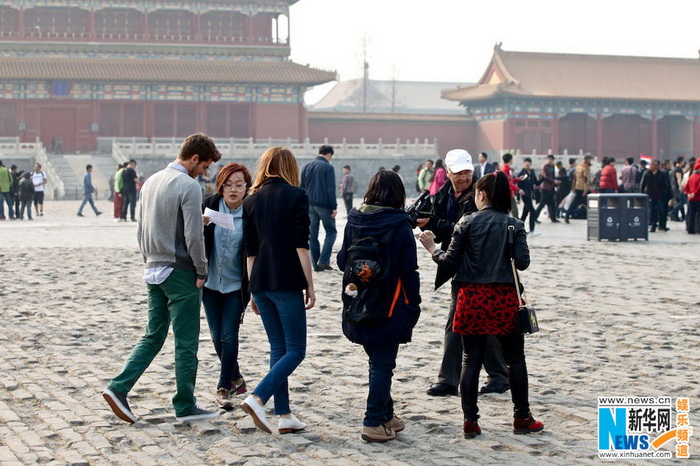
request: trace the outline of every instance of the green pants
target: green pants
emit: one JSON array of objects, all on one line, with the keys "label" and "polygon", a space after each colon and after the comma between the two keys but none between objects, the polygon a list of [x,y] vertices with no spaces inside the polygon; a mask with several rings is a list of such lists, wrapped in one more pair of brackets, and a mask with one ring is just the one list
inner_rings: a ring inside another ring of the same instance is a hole
[{"label": "green pants", "polygon": [[201,290],[196,287],[196,275],[194,271],[181,270],[175,269],[165,281],[159,285],[148,285],[148,322],[145,334],[139,341],[131,353],[120,374],[111,381],[109,385],[113,390],[125,395],[130,391],[161,349],[167,336],[170,323],[172,320],[175,342],[175,367],[177,391],[172,401],[177,416],[185,416],[191,413],[195,406],[194,390],[198,363],[197,354],[199,341]]}]

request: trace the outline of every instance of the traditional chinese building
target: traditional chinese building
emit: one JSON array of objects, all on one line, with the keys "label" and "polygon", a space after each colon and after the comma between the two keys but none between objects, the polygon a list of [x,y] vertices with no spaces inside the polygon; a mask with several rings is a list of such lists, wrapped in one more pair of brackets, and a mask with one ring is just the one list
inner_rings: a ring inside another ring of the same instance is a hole
[{"label": "traditional chinese building", "polygon": [[681,154],[700,154],[700,59],[691,59],[511,52],[503,50],[498,43],[484,74],[477,84],[444,91],[443,98],[461,103],[476,123],[471,129],[469,150],[501,151],[518,149],[527,153],[578,153],[582,151],[601,156],[621,158],[643,154],[666,159]]},{"label": "traditional chinese building", "polygon": [[451,149],[465,146],[469,140],[467,136],[474,122],[457,103],[441,99],[441,90],[457,87],[457,83],[383,80],[375,80],[360,78],[338,82],[331,91],[309,109],[309,134],[312,141],[339,141],[343,139],[350,143],[357,143],[363,140],[368,144],[393,143],[397,141],[437,141],[437,153],[430,157],[442,156]]},{"label": "traditional chinese building", "polygon": [[267,138],[301,140],[308,136],[307,117],[303,99],[306,88],[336,79],[335,74],[290,62],[289,7],[299,0],[1,0],[0,8],[0,136],[19,136],[26,141],[33,141],[38,137],[47,148],[59,137],[66,152],[94,150],[97,136],[149,138],[181,138],[198,130],[217,138]]}]

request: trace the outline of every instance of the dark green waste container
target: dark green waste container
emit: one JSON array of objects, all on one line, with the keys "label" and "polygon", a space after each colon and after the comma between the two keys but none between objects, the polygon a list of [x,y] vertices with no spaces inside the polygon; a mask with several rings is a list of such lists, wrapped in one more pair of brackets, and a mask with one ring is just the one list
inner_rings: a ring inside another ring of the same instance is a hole
[{"label": "dark green waste container", "polygon": [[623,241],[635,240],[648,240],[648,229],[649,203],[647,194],[631,193],[613,193],[609,194],[588,194],[587,199],[587,240]]}]

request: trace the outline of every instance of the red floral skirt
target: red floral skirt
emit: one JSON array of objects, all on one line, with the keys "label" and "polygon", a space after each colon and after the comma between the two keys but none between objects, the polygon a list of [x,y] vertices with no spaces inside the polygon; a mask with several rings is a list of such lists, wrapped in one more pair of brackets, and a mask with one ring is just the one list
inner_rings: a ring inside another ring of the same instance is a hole
[{"label": "red floral skirt", "polygon": [[455,315],[453,323],[453,332],[465,335],[505,335],[517,332],[516,313],[519,307],[516,291],[513,284],[499,283],[482,284],[478,283],[462,283],[459,289]]}]

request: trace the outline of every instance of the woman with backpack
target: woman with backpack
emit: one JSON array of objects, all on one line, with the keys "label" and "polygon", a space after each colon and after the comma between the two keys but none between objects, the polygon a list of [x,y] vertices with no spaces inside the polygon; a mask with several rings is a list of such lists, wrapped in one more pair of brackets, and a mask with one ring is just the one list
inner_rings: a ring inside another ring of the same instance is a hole
[{"label": "woman with backpack", "polygon": [[397,433],[404,429],[406,423],[394,414],[393,400],[390,393],[399,344],[411,341],[412,331],[420,315],[420,289],[416,249],[410,218],[403,209],[406,195],[402,181],[396,173],[389,171],[379,171],[371,179],[361,207],[350,212],[344,234],[343,244],[337,256],[337,264],[344,273],[342,331],[349,340],[362,346],[369,359],[369,391],[361,435],[363,440],[370,442],[384,442],[394,439]]},{"label": "woman with backpack", "polygon": [[241,405],[242,409],[252,417],[256,427],[270,434],[272,429],[266,418],[264,405],[274,395],[274,413],[279,416],[279,434],[302,431],[307,426],[291,413],[289,403],[288,378],[306,356],[306,311],[315,305],[315,295],[309,246],[310,223],[308,195],[300,186],[300,175],[297,160],[288,148],[274,147],[267,150],[258,161],[255,177],[249,195],[243,202],[243,233],[253,311],[260,316],[270,343],[270,370]]},{"label": "woman with backpack", "polygon": [[[455,274],[455,280],[461,282],[453,326],[453,331],[462,335],[464,358],[460,383],[461,400],[464,417],[463,433],[465,438],[473,438],[481,433],[477,402],[480,369],[483,363],[488,335],[495,335],[501,344],[504,358],[508,367],[509,379],[514,407],[514,433],[521,434],[541,431],[544,425],[532,417],[529,407],[528,394],[528,379],[524,353],[524,337],[517,328],[516,313],[519,306],[510,259],[514,259],[515,266],[519,271],[529,267],[530,259],[525,230],[523,222],[509,216],[511,200],[509,180],[503,172],[497,172],[480,178],[475,187],[475,201],[479,211],[462,217],[455,227],[450,245],[446,253],[436,246],[432,231],[423,231],[418,238],[437,263]],[[508,243],[508,225],[515,228],[513,244]]]}]

